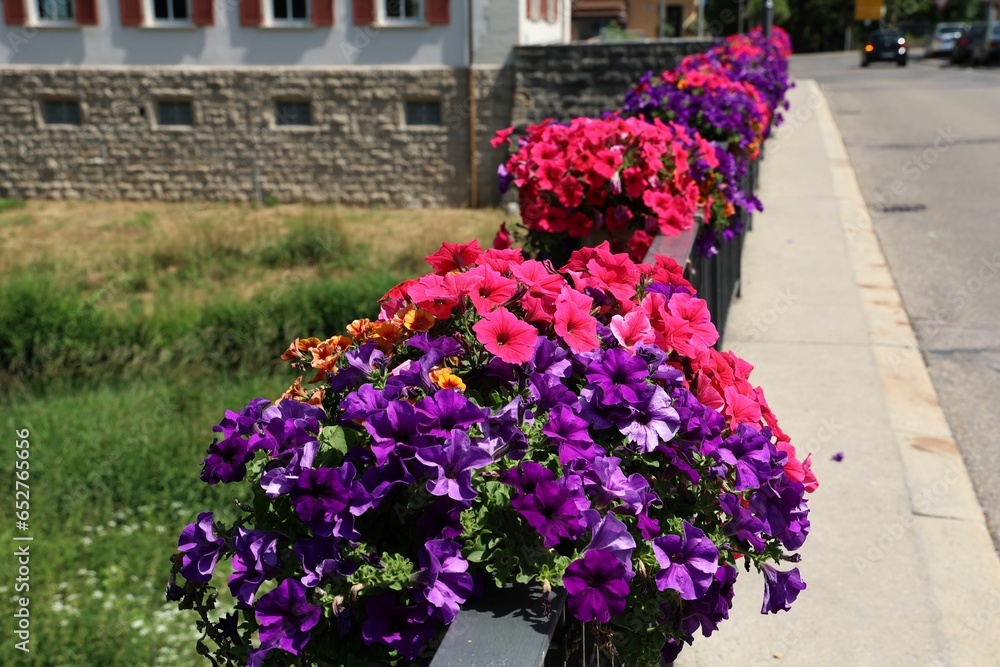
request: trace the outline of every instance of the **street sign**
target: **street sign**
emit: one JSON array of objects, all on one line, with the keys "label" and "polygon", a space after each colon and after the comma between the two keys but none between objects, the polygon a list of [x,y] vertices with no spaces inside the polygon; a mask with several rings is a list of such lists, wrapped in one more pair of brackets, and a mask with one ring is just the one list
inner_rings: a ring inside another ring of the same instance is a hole
[{"label": "street sign", "polygon": [[882,0],[855,0],[855,20],[879,20],[882,16]]}]

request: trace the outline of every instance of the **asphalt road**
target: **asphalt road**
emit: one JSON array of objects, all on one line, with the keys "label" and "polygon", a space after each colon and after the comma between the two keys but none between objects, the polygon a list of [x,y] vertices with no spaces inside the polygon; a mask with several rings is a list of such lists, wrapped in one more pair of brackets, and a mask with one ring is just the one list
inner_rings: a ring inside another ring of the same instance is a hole
[{"label": "asphalt road", "polygon": [[888,62],[861,69],[857,53],[794,56],[792,60],[792,77],[817,79],[832,109],[871,214],[872,223],[908,313],[943,408],[985,510],[995,544],[1000,548],[1000,71],[948,67],[940,60],[912,58],[905,69]]}]

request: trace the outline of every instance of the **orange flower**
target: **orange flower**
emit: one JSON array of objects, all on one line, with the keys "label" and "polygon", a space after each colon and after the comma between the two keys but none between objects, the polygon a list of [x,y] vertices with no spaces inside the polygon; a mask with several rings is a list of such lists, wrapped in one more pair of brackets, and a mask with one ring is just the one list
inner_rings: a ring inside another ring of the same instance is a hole
[{"label": "orange flower", "polygon": [[323,407],[323,401],[325,397],[325,389],[320,388],[315,390],[309,397],[308,404],[318,407],[322,409]]},{"label": "orange flower", "polygon": [[337,372],[336,364],[340,357],[343,349],[338,345],[332,344],[328,341],[324,341],[311,350],[313,358],[310,365],[317,370],[317,375],[309,382],[314,383],[323,379],[328,372],[332,374]]},{"label": "orange flower", "polygon": [[733,204],[727,201],[724,207],[724,215],[729,218],[735,214],[735,208]]},{"label": "orange flower", "polygon": [[452,369],[445,367],[433,370],[429,374],[431,380],[437,384],[442,389],[455,389],[459,391],[465,391],[466,386],[463,380],[458,376],[453,373]]},{"label": "orange flower", "polygon": [[301,401],[306,399],[306,394],[301,384],[302,376],[299,376],[293,383],[281,396],[275,403],[279,403],[284,400],[288,399]]},{"label": "orange flower", "polygon": [[378,347],[382,352],[387,354],[391,352],[394,346],[401,340],[404,330],[401,325],[390,321],[381,321],[373,324],[370,339],[375,341]]},{"label": "orange flower", "polygon": [[403,316],[403,323],[406,329],[410,331],[419,333],[428,331],[434,326],[435,320],[434,316],[429,312],[420,308],[412,307]]},{"label": "orange flower", "polygon": [[369,337],[372,326],[372,324],[370,320],[366,318],[357,319],[348,325],[346,329],[348,334],[354,338],[359,343],[365,342]]},{"label": "orange flower", "polygon": [[285,352],[281,356],[281,361],[290,361],[299,358],[316,346],[320,344],[320,340],[314,337],[302,339],[296,338]]}]

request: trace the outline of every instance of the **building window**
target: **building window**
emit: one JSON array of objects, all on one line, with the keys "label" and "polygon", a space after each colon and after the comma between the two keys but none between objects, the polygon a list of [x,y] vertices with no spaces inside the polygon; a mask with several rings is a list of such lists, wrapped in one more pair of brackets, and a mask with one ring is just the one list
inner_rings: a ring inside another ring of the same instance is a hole
[{"label": "building window", "polygon": [[190,10],[188,0],[151,0],[152,7],[151,18],[154,23],[186,23],[190,22]]},{"label": "building window", "polygon": [[382,18],[384,22],[423,22],[423,8],[421,0],[381,0]]},{"label": "building window", "polygon": [[65,22],[74,20],[73,0],[37,0],[38,20],[42,22]]},{"label": "building window", "polygon": [[44,121],[48,125],[81,125],[81,120],[80,105],[78,101],[74,100],[44,100],[42,104]]},{"label": "building window", "polygon": [[287,126],[306,126],[312,124],[310,103],[306,101],[275,101],[275,121],[276,125]]},{"label": "building window", "polygon": [[307,0],[271,0],[272,20],[276,22],[305,22],[309,20],[308,11],[308,4]]},{"label": "building window", "polygon": [[406,101],[405,114],[406,125],[411,126],[437,126],[441,125],[441,106],[439,101]]},{"label": "building window", "polygon": [[161,126],[193,126],[193,106],[191,101],[168,101],[162,100],[157,102],[157,124]]}]

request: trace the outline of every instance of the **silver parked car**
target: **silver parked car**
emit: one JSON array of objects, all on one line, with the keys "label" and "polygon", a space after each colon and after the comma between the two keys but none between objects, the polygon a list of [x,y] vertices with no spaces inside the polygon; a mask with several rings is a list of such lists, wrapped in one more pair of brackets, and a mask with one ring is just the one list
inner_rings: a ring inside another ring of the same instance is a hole
[{"label": "silver parked car", "polygon": [[940,23],[936,24],[925,51],[925,56],[933,57],[942,56],[949,56],[952,52],[958,39],[967,24],[955,22],[956,23]]}]

